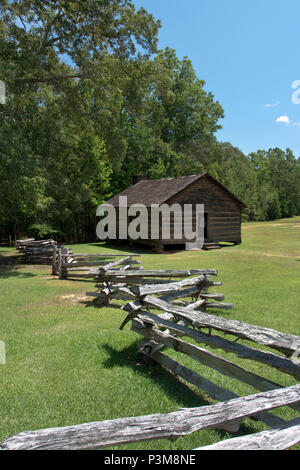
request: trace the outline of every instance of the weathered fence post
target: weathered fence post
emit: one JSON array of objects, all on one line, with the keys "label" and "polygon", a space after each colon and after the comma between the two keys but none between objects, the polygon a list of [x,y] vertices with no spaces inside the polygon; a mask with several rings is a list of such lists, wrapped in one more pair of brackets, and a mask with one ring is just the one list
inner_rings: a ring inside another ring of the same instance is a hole
[{"label": "weathered fence post", "polygon": [[53,248],[52,263],[52,275],[57,275],[57,248],[55,244]]},{"label": "weathered fence post", "polygon": [[62,257],[61,248],[59,248],[58,251],[58,278],[61,279],[62,279]]},{"label": "weathered fence post", "polygon": [[69,252],[68,248],[64,247],[62,247],[61,251],[61,255],[62,261],[61,263],[62,279],[67,279],[68,277],[68,267],[64,266],[67,264],[68,264]]}]

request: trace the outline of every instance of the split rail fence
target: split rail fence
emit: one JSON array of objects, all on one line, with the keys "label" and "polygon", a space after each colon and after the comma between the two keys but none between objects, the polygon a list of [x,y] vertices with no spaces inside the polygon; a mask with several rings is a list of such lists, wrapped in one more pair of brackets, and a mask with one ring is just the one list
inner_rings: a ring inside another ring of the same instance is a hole
[{"label": "split rail fence", "polygon": [[52,265],[52,273],[53,275],[57,274],[58,270],[58,254],[62,249],[66,255],[71,259],[73,253],[72,249],[67,248],[62,245],[58,245],[56,241],[52,239],[42,240],[36,240],[33,238],[28,238],[30,239],[16,240],[15,248],[20,252],[24,254],[24,262],[30,264],[41,264]]},{"label": "split rail fence", "polygon": [[51,239],[47,240],[40,240],[28,239],[26,240],[16,240],[16,249],[20,252],[24,254],[24,262],[31,264],[52,264],[53,257],[53,253],[57,246],[57,242]]},{"label": "split rail fence", "polygon": [[[164,298],[168,299],[170,293],[170,298],[176,303],[186,306],[186,302],[178,299],[185,296],[178,293],[183,286],[189,288],[182,293],[187,297],[197,299],[197,306],[202,306],[202,309],[211,308],[217,308],[232,309],[232,304],[219,302],[224,299],[224,294],[214,293],[208,293],[208,287],[222,285],[222,283],[209,280],[211,276],[217,275],[217,271],[213,269],[209,270],[196,269],[192,270],[161,270],[129,269],[119,272],[107,265],[102,271],[101,269],[95,279],[97,282],[96,286],[97,292],[87,292],[87,295],[95,297],[96,303],[100,304],[108,304],[112,299],[133,300],[142,297],[146,294],[153,293],[158,291],[164,294]],[[212,300],[215,302],[208,302]]]},{"label": "split rail fence", "polygon": [[67,249],[64,247],[58,251],[57,268],[58,279],[97,279],[99,274],[106,271],[108,269],[113,269],[114,271],[125,270],[135,265],[139,265],[141,261],[133,259],[140,256],[140,255],[127,254],[123,255],[111,253],[95,253],[69,254]]},{"label": "split rail fence", "polygon": [[[300,383],[284,387],[214,352],[218,350],[261,365],[261,370],[272,368],[288,376],[294,382],[300,382],[300,364],[297,356],[300,351],[300,337],[294,335],[216,315],[214,309],[231,309],[233,304],[223,303],[224,295],[208,291],[223,284],[211,279],[218,274],[214,269],[158,271],[123,269],[129,262],[122,260],[123,266],[116,268],[116,263],[109,267],[99,268],[97,276],[97,292],[93,293],[97,302],[104,304],[115,298],[132,299],[121,307],[126,314],[120,330],[130,321],[132,330],[144,338],[139,344],[139,350],[149,362],[155,361],[172,373],[198,388],[218,403],[206,406],[182,409],[173,413],[124,418],[21,433],[6,440],[0,444],[0,449],[98,449],[142,441],[170,438],[174,439],[207,428],[223,429],[231,433],[237,432],[245,418],[263,422],[269,429],[264,431],[225,440],[212,445],[198,448],[193,450],[224,449],[247,449],[251,450],[268,449],[281,450],[289,448],[300,442],[300,417],[287,421],[272,413],[274,409],[288,406],[294,414],[300,411]],[[229,390],[209,380],[196,371],[166,353],[171,349],[185,356],[208,369],[212,369],[219,374],[241,382],[254,389],[256,393],[246,396],[240,396],[233,390]],[[224,338],[225,334],[235,339]]]}]

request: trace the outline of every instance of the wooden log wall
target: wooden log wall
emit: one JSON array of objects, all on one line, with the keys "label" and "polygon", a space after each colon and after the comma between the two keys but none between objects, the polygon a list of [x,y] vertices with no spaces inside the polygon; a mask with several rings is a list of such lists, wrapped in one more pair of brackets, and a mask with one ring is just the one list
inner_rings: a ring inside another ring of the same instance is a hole
[{"label": "wooden log wall", "polygon": [[[241,243],[241,220],[242,208],[239,202],[220,187],[213,182],[209,177],[203,177],[200,181],[196,181],[187,188],[171,198],[167,203],[171,205],[175,203],[183,204],[204,204],[204,208],[207,218],[207,225],[206,242],[230,242]],[[165,245],[168,242],[164,241]]]}]

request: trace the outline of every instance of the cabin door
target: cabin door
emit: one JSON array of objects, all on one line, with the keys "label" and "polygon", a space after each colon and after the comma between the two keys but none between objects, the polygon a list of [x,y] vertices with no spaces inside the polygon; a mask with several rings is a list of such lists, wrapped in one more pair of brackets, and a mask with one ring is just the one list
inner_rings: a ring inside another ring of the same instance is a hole
[{"label": "cabin door", "polygon": [[207,239],[208,227],[208,214],[206,213],[204,213],[204,241],[208,240]]}]

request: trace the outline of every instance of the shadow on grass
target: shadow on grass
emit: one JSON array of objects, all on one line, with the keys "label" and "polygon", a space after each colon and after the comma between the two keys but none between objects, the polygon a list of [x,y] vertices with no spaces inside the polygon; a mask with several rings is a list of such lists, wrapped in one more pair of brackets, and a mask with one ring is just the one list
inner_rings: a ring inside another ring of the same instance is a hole
[{"label": "shadow on grass", "polygon": [[[185,244],[177,244],[165,245],[163,250],[156,252],[150,244],[149,246],[135,242],[131,245],[128,244],[127,241],[122,242],[118,240],[118,243],[114,243],[102,242],[96,243],[98,242],[87,243],[88,246],[97,247],[101,248],[102,250],[106,249],[125,253],[142,255],[145,254],[158,255],[180,253],[186,251]],[[219,244],[220,248],[232,248],[240,245],[236,245],[233,243],[220,242]]]},{"label": "shadow on grass", "polygon": [[8,250],[6,251],[1,251],[0,258],[0,279],[12,277],[16,277],[16,276],[25,278],[28,277],[34,277],[34,274],[30,273],[19,272],[18,270],[23,266],[23,261],[24,259],[23,254],[17,254],[3,255],[3,253],[12,253]]},{"label": "shadow on grass", "polygon": [[105,308],[115,309],[119,310],[121,309],[121,305],[111,303],[109,304],[105,302],[100,303],[99,300],[97,303],[97,299],[93,297],[91,297],[87,300],[82,300],[78,303],[85,305],[86,308],[93,307],[98,309]]},{"label": "shadow on grass", "polygon": [[131,367],[135,372],[146,376],[156,382],[162,390],[165,393],[178,401],[179,406],[188,407],[204,406],[210,404],[204,397],[195,393],[174,375],[161,367],[157,362],[152,365],[146,364],[143,359],[143,354],[138,352],[138,345],[139,341],[137,341],[120,351],[113,348],[108,344],[104,344],[98,345],[99,349],[103,349],[111,356],[102,364],[105,368],[122,367]]},{"label": "shadow on grass", "polygon": [[20,267],[14,266],[10,266],[0,265],[0,279],[15,277],[24,278],[29,278],[36,277],[36,275],[32,273],[27,273],[21,272],[19,271]]},{"label": "shadow on grass", "polygon": [[[102,365],[107,368],[120,367],[130,367],[136,372],[143,375],[157,383],[161,391],[177,401],[178,407],[189,408],[212,405],[212,402],[205,398],[200,390],[193,390],[177,376],[161,366],[157,363],[149,364],[145,363],[143,359],[143,354],[138,352],[138,340],[133,343],[119,352],[108,344],[98,345],[98,349],[104,349],[110,356]],[[250,434],[253,430],[246,423],[242,423],[238,431],[233,433],[223,430],[217,430],[220,440],[227,438],[229,434],[234,437]]]},{"label": "shadow on grass", "polygon": [[162,251],[158,252],[154,251],[152,246],[149,246],[135,242],[130,246],[125,240],[124,243],[109,243],[105,242],[97,243],[98,242],[89,244],[91,246],[98,246],[102,248],[106,248],[110,250],[114,250],[118,252],[131,253],[139,254],[141,255],[146,254],[157,255],[166,254],[179,253],[185,251],[185,244],[173,245],[166,245]]},{"label": "shadow on grass", "polygon": [[[94,279],[90,278],[91,279],[77,278],[68,277],[67,279],[60,279],[60,281],[72,282],[89,283],[94,285],[95,283]],[[57,276],[56,279],[58,279]]]},{"label": "shadow on grass", "polygon": [[113,250],[119,252],[124,252],[124,253],[141,255],[145,254],[156,255],[166,254],[179,253],[185,251],[185,244],[175,245],[166,245],[163,251],[158,252],[154,251],[152,246],[148,246],[143,244],[139,244],[138,242],[133,243],[133,245],[129,245],[125,240],[124,243],[112,243],[102,242],[88,243],[88,245],[93,247],[98,246],[105,249]]},{"label": "shadow on grass", "polygon": [[[117,242],[119,243],[98,242],[94,242],[86,243],[85,245],[93,247],[100,247],[98,248],[102,250],[98,253],[101,254],[106,249],[118,252],[122,252],[132,254],[151,254],[152,252],[150,246],[148,249],[143,247],[139,245],[130,246],[129,244],[124,242],[125,243]],[[71,243],[70,246],[72,246]]]},{"label": "shadow on grass", "polygon": [[17,254],[3,255],[4,251],[2,251],[0,255],[0,268],[3,266],[9,266],[14,265],[23,264],[24,260],[24,255],[22,254]]}]

